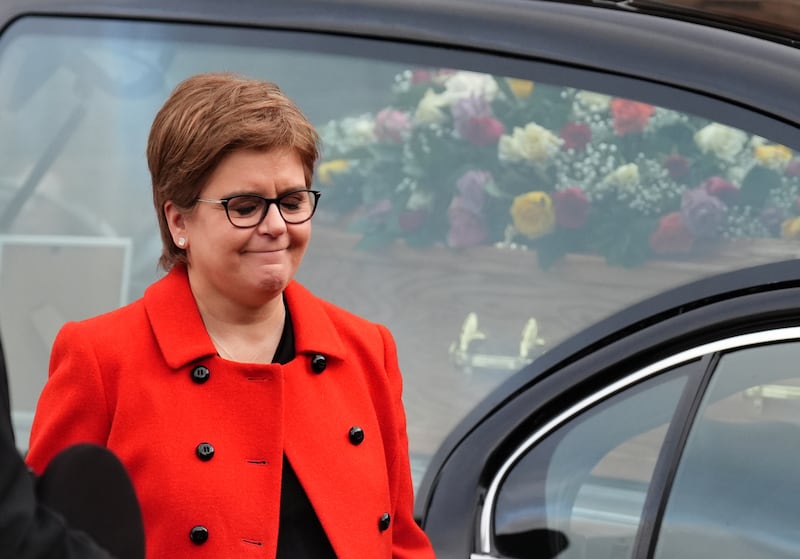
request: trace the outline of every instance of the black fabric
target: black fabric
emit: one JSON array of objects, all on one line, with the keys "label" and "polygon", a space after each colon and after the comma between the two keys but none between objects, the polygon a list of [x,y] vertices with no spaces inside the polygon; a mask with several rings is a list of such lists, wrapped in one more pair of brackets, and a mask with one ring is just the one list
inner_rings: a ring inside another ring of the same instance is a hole
[{"label": "black fabric", "polygon": [[120,559],[140,559],[145,557],[144,527],[134,488],[123,465],[112,452],[101,446],[90,444],[76,444],[60,452],[48,465],[42,476],[38,479],[36,487],[40,502],[61,514],[69,523],[70,528],[82,530],[91,535],[95,542]]},{"label": "black fabric", "polygon": [[111,555],[91,541],[85,533],[67,528],[63,518],[37,501],[34,476],[30,473],[15,445],[9,402],[9,390],[2,346],[0,342],[0,556],[18,559],[112,559]]},{"label": "black fabric", "polygon": [[[276,559],[336,559],[336,555],[302,486],[286,456],[284,454],[280,507],[280,524]],[[274,363],[286,364],[295,358],[294,335],[290,314],[287,306],[284,330],[273,360]]]}]

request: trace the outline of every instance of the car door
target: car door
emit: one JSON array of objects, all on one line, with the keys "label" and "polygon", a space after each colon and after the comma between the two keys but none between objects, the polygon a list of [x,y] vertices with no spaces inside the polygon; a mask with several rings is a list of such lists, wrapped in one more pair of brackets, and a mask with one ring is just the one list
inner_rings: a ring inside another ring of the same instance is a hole
[{"label": "car door", "polygon": [[464,428],[465,436],[443,449],[425,478],[419,504],[425,527],[445,557],[468,556],[466,547],[457,548],[455,533],[470,533],[470,557],[659,558],[715,557],[786,558],[798,555],[800,541],[793,527],[800,518],[800,508],[792,494],[800,476],[794,466],[800,456],[800,375],[796,366],[799,350],[797,263],[790,262],[741,271],[689,285],[623,312],[627,327],[614,331],[610,320],[587,333],[585,344],[567,344],[558,363],[531,365],[518,381],[500,389],[494,406]]},{"label": "car door", "polygon": [[[509,395],[494,390],[533,360],[539,367],[553,359],[556,346],[621,309],[671,287],[715,273],[794,256],[800,233],[798,135],[800,75],[796,49],[788,43],[636,12],[569,3],[528,1],[281,0],[184,3],[179,0],[10,0],[0,5],[0,325],[7,354],[18,443],[24,452],[38,394],[46,378],[50,345],[62,323],[107,311],[134,300],[162,273],[155,267],[161,249],[144,153],[149,123],[173,86],[192,73],[226,70],[275,81],[298,103],[321,132],[323,153],[314,181],[323,193],[314,222],[314,237],[297,278],[318,295],[391,329],[399,348],[414,482],[419,487],[438,448],[462,437],[461,426]],[[699,242],[679,224],[684,192],[705,190],[690,200]],[[453,549],[441,537],[433,506],[426,520],[443,554]],[[453,521],[458,549],[473,549],[463,536],[472,529]],[[720,229],[720,202],[729,195],[731,211]]]}]

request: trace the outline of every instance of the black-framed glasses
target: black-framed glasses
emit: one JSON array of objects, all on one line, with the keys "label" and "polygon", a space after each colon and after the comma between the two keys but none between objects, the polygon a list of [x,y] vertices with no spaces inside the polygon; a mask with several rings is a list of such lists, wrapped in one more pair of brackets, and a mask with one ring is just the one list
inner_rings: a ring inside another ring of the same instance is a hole
[{"label": "black-framed glasses", "polygon": [[197,202],[217,203],[223,206],[229,221],[235,228],[253,228],[262,223],[268,212],[270,205],[275,203],[282,218],[288,224],[300,224],[310,220],[315,211],[321,192],[307,189],[300,189],[293,191],[287,192],[275,198],[268,198],[253,194],[236,195],[221,199],[196,198]]}]

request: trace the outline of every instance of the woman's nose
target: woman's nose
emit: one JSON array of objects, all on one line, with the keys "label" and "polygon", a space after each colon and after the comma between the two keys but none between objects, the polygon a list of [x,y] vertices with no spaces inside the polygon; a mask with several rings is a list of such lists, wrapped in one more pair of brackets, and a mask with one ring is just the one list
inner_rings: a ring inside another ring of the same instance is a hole
[{"label": "woman's nose", "polygon": [[286,230],[286,223],[279,211],[277,204],[271,203],[268,208],[265,216],[258,228],[264,233],[273,235],[278,234]]}]

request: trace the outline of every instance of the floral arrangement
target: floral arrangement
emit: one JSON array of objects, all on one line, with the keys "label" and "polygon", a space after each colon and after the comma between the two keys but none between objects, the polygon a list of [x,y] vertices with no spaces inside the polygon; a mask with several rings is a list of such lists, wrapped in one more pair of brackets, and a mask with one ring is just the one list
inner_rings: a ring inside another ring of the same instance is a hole
[{"label": "floral arrangement", "polygon": [[375,249],[400,239],[414,246],[438,244],[458,249],[479,245],[534,248],[545,267],[567,252],[598,254],[614,264],[633,266],[655,257],[688,257],[704,253],[728,239],[768,237],[800,238],[800,156],[787,147],[707,119],[628,99],[582,90],[472,72],[441,69],[419,69],[399,74],[388,89],[388,105],[374,113],[346,117],[320,126],[324,157],[317,171],[317,185],[325,191],[325,206],[347,220],[348,227],[363,234],[361,246]]}]

